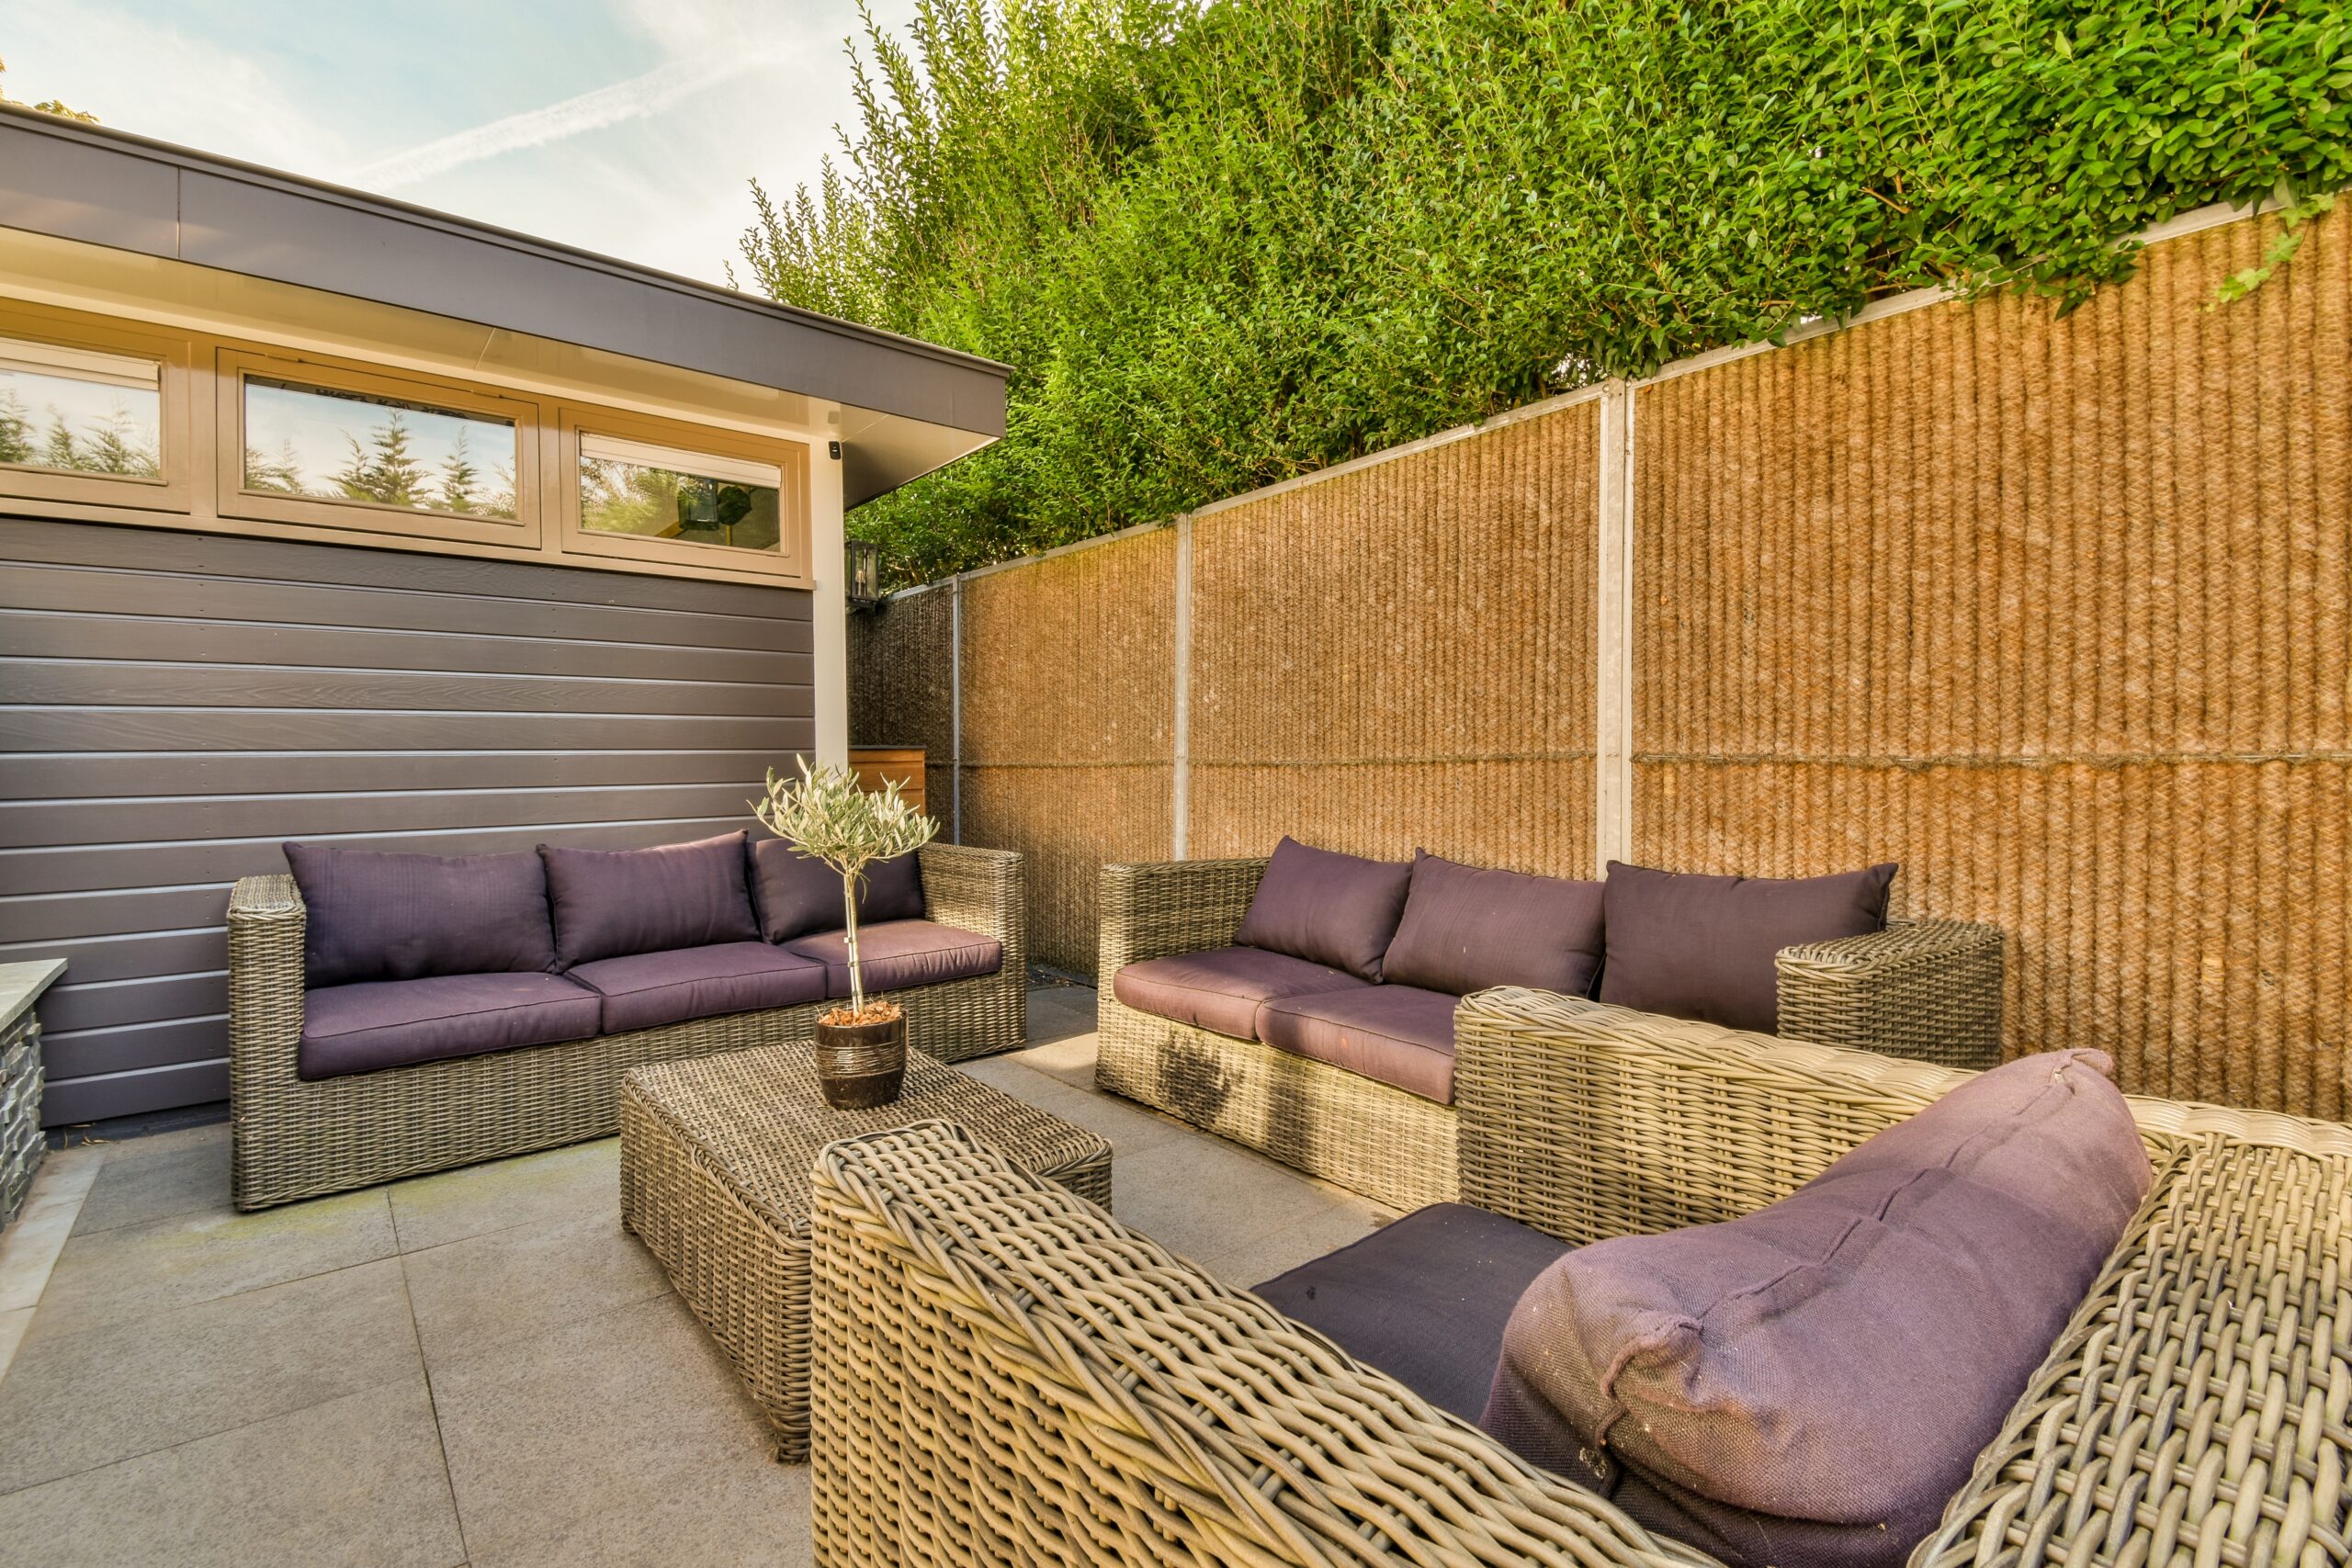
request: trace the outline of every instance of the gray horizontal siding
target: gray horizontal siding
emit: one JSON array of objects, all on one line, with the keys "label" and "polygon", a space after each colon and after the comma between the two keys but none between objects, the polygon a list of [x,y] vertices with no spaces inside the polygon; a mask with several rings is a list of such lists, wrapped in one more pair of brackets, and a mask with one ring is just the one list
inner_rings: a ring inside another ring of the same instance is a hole
[{"label": "gray horizontal siding", "polygon": [[555,842],[618,848],[675,840],[741,826],[765,769],[814,746],[810,603],[804,592],[307,544],[0,518],[0,959],[65,957],[69,970],[42,1003],[51,1124],[191,1104],[226,1095],[225,899],[237,876],[285,869],[279,843],[293,837],[432,852],[487,852]]}]

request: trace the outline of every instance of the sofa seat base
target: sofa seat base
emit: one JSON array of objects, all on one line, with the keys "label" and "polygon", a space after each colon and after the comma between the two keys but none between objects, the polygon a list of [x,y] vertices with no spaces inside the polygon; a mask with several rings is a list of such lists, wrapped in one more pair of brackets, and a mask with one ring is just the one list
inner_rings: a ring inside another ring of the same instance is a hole
[{"label": "sofa seat base", "polygon": [[1442,1104],[1451,1104],[1453,1095],[1453,1011],[1459,998],[1443,992],[1382,984],[1354,990],[1273,999],[1258,1013],[1259,1036],[1276,1048],[1327,1063]]},{"label": "sofa seat base", "polygon": [[816,961],[755,941],[713,944],[603,959],[574,966],[567,975],[602,997],[602,1032],[612,1033],[736,1012],[780,1008],[824,999],[827,989],[826,969]]},{"label": "sofa seat base", "polygon": [[1340,991],[1369,990],[1372,984],[1337,969],[1295,957],[1249,947],[1234,946],[1139,962],[1122,967],[1111,980],[1116,999],[1131,1009],[1241,1039],[1261,1039],[1260,1008],[1277,998]]},{"label": "sofa seat base", "polygon": [[1459,1199],[1456,1115],[1453,1108],[1329,1064],[1269,1045],[1193,1027],[1126,1007],[1109,992],[1098,994],[1099,1048],[1095,1075],[1096,1087],[1166,1112],[1188,1123],[1403,1212]]},{"label": "sofa seat base", "polygon": [[1252,1288],[1283,1314],[1322,1331],[1352,1356],[1392,1375],[1432,1404],[1475,1424],[1486,1408],[1510,1318],[1521,1295],[1542,1271],[1571,1249],[1569,1244],[1506,1217],[1456,1202],[1421,1208],[1348,1247]]},{"label": "sofa seat base", "polygon": [[[993,937],[925,919],[880,921],[859,929],[859,959],[865,991],[870,996],[951,981],[996,976],[1002,964],[1002,944]],[[824,965],[827,996],[837,1000],[851,996],[845,931],[834,931],[798,938],[785,944],[782,951]]]},{"label": "sofa seat base", "polygon": [[562,976],[535,973],[500,973],[364,982],[312,989],[304,993],[297,1074],[310,1081],[510,1049],[586,1039],[601,1032],[601,1000],[594,991]]}]

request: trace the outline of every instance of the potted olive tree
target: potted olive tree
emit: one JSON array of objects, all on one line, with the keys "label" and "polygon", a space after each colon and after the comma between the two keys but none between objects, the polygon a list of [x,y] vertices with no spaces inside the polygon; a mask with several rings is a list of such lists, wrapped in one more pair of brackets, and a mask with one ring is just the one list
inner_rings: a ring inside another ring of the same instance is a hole
[{"label": "potted olive tree", "polygon": [[857,905],[868,864],[915,852],[937,835],[938,823],[903,800],[895,781],[870,792],[849,771],[828,765],[812,771],[803,757],[797,780],[768,772],[765,798],[752,804],[756,818],[770,830],[839,874],[842,882],[846,956],[851,987],[850,1005],[823,1013],[817,1023],[816,1061],[826,1102],[838,1109],[861,1109],[890,1103],[899,1094],[905,1065],[904,1010],[893,1000],[866,998],[860,961]]}]

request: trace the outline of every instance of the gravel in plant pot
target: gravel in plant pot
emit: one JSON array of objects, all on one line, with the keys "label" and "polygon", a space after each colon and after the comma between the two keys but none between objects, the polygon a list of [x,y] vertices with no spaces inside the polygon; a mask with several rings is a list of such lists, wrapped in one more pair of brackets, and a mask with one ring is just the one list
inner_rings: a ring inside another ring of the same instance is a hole
[{"label": "gravel in plant pot", "polygon": [[868,791],[849,771],[829,765],[812,770],[803,757],[797,779],[768,772],[765,798],[752,804],[758,821],[804,853],[831,866],[842,879],[846,958],[851,989],[848,1004],[822,1014],[817,1023],[816,1059],[821,1089],[828,1103],[837,1109],[863,1109],[892,1102],[899,1093],[904,1072],[906,1043],[904,1010],[894,1000],[866,998],[860,957],[857,913],[858,896],[869,864],[913,852],[935,838],[939,824],[904,800],[895,781]]}]

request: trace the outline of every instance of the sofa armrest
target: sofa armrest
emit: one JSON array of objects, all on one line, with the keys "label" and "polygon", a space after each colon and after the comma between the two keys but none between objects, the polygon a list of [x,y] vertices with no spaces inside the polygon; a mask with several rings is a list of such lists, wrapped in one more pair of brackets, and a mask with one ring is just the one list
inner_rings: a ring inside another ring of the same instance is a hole
[{"label": "sofa armrest", "polygon": [[820,1568],[1077,1561],[1110,1564],[1362,1565],[1374,1560],[1471,1565],[1706,1563],[1704,1556],[1652,1536],[1603,1500],[1530,1468],[1487,1438],[1249,1293],[1227,1287],[1063,1189],[1023,1173],[959,1128],[937,1121],[829,1145],[816,1164],[812,1201],[812,1485],[816,1559]]},{"label": "sofa armrest", "polygon": [[1105,865],[1101,871],[1097,983],[1106,987],[1120,968],[1136,962],[1230,946],[1268,863],[1268,857]]},{"label": "sofa armrest", "polygon": [[1467,997],[1457,1009],[1455,1095],[1463,1200],[1581,1245],[1620,1235],[1656,1233],[1734,1218],[1781,1198],[1871,1134],[1924,1108],[1971,1075],[1919,1062],[1747,1033],[1532,989],[1502,988]]},{"label": "sofa armrest", "polygon": [[[232,1114],[240,1126],[275,1094],[296,1082],[303,1017],[306,908],[290,874],[246,876],[233,886],[227,911]],[[244,1175],[240,1158],[234,1174],[241,1188]]]},{"label": "sofa armrest", "polygon": [[1006,971],[1026,975],[1024,878],[1023,858],[1018,852],[934,842],[918,851],[928,919],[996,938],[1003,946]]},{"label": "sofa armrest", "polygon": [[2005,942],[1998,927],[1955,920],[1892,921],[1881,932],[1787,948],[1777,955],[1780,1036],[1922,1060],[1944,1066],[1981,1070],[1998,1065],[2000,1060]]}]

